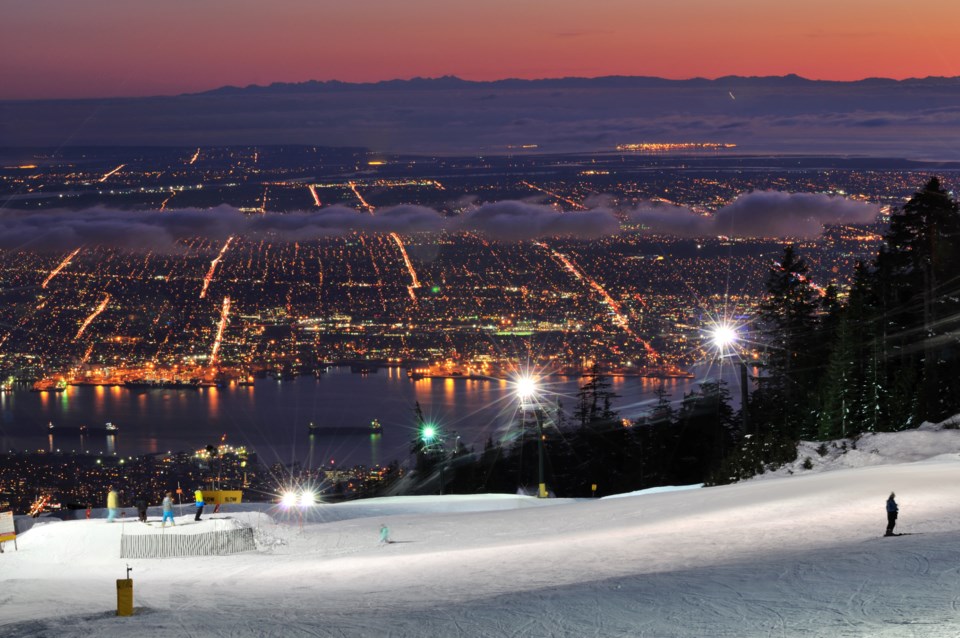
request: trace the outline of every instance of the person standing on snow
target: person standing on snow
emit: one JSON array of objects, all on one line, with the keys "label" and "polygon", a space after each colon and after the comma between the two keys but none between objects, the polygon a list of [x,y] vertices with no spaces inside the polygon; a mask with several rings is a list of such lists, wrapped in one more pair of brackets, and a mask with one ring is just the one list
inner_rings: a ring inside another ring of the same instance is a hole
[{"label": "person standing on snow", "polygon": [[119,496],[116,490],[110,485],[107,497],[107,506],[108,512],[107,521],[112,523],[115,519],[118,511]]},{"label": "person standing on snow", "polygon": [[137,498],[135,502],[135,506],[137,510],[138,514],[138,518],[140,522],[147,523],[147,510],[148,506],[147,501],[145,496],[141,493]]},{"label": "person standing on snow", "polygon": [[195,521],[200,521],[204,506],[205,505],[202,491],[198,488],[195,492],[195,502],[196,508]]},{"label": "person standing on snow", "polygon": [[167,520],[170,520],[171,525],[175,526],[175,523],[173,509],[172,493],[167,491],[162,502],[162,522],[161,527],[165,527]]},{"label": "person standing on snow", "polygon": [[379,544],[389,544],[393,542],[389,538],[389,528],[384,524],[382,524],[380,530]]},{"label": "person standing on snow", "polygon": [[887,517],[888,521],[885,536],[894,536],[893,530],[896,524],[898,513],[898,506],[895,500],[895,493],[892,491],[886,502]]}]

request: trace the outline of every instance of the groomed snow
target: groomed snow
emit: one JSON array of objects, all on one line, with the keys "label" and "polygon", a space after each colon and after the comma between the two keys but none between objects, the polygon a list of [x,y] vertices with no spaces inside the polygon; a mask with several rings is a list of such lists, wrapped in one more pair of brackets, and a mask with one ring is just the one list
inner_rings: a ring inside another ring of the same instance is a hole
[{"label": "groomed snow", "polygon": [[[0,554],[0,636],[417,636],[597,636],[702,637],[801,636],[954,637],[960,635],[960,439],[957,431],[930,429],[862,438],[856,445],[863,458],[835,471],[801,470],[804,453],[792,473],[722,487],[647,492],[617,498],[580,501],[497,495],[387,498],[316,507],[301,517],[288,511],[242,506],[194,525],[189,514],[178,518],[178,528],[162,530],[131,521],[110,524],[101,519],[40,524],[18,538],[20,551]],[[123,561],[118,555],[122,533],[189,533],[248,524],[255,529],[259,551],[234,556]],[[123,578],[127,561],[133,569],[136,615],[116,618],[115,579]],[[895,490],[902,510],[898,530],[912,535],[883,539],[885,498]],[[394,544],[377,545],[380,523],[389,525]],[[842,466],[838,453],[829,466]]]}]

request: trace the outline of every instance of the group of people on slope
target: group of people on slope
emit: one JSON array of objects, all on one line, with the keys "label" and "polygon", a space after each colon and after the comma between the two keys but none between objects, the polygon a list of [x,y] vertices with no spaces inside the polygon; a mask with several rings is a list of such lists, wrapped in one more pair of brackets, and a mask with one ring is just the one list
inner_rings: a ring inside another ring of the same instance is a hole
[{"label": "group of people on slope", "polygon": [[[107,511],[107,521],[112,522],[116,519],[119,509],[119,493],[110,485],[106,499]],[[175,527],[173,504],[173,493],[168,491],[162,500],[162,521],[161,526],[166,526],[167,520]],[[141,494],[134,501],[134,505],[137,509],[139,521],[146,523],[147,519],[148,502],[146,496]],[[195,521],[200,521],[205,504],[202,490],[198,489],[194,492]]]}]

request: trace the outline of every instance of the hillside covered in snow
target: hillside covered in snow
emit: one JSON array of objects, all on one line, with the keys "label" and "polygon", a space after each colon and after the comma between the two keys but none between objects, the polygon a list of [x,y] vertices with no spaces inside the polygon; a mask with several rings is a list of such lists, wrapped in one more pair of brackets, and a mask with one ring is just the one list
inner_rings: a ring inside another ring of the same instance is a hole
[{"label": "hillside covered in snow", "polygon": [[[952,637],[960,635],[960,510],[960,432],[940,425],[902,433],[867,435],[855,441],[804,444],[796,464],[739,484],[701,489],[659,490],[599,500],[538,499],[511,495],[399,497],[290,509],[241,505],[196,524],[186,510],[174,530],[130,521],[110,524],[103,519],[44,522],[18,537],[19,552],[9,542],[0,556],[0,635],[9,636],[532,636],[811,636]],[[133,534],[187,534],[252,528],[257,549],[227,556],[150,559],[120,559],[121,536]],[[136,614],[117,618],[115,580],[124,577],[127,563],[133,570]],[[886,496],[895,490],[900,505],[899,538],[883,538]],[[393,544],[378,544],[380,525],[388,525]]]}]

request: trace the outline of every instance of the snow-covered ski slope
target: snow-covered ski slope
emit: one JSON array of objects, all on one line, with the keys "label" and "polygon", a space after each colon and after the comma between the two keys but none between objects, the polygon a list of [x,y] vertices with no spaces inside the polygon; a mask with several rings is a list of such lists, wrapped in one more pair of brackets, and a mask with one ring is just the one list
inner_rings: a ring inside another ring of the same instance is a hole
[{"label": "snow-covered ski slope", "polygon": [[[133,532],[137,522],[107,524],[104,520],[56,522],[38,526],[19,537],[20,551],[0,554],[0,636],[101,636],[544,637],[548,636],[745,637],[792,636],[957,637],[960,629],[960,430],[881,435],[874,447],[862,438],[857,447],[871,460],[833,471],[799,470],[790,475],[713,488],[656,492],[594,501],[548,500],[509,496],[400,497],[326,506],[307,511],[301,531],[299,517],[278,510],[229,512],[196,524],[185,514],[174,533],[192,533],[245,524],[255,527],[260,550],[234,556],[123,561],[119,556],[119,535]],[[115,579],[123,578],[127,561],[133,569],[136,615],[116,618]],[[882,538],[888,492],[896,491],[900,507],[899,538]],[[380,524],[388,524],[394,544],[377,545]],[[898,464],[898,454],[912,459],[922,446],[935,457]],[[135,531],[161,532],[156,525]]]}]

